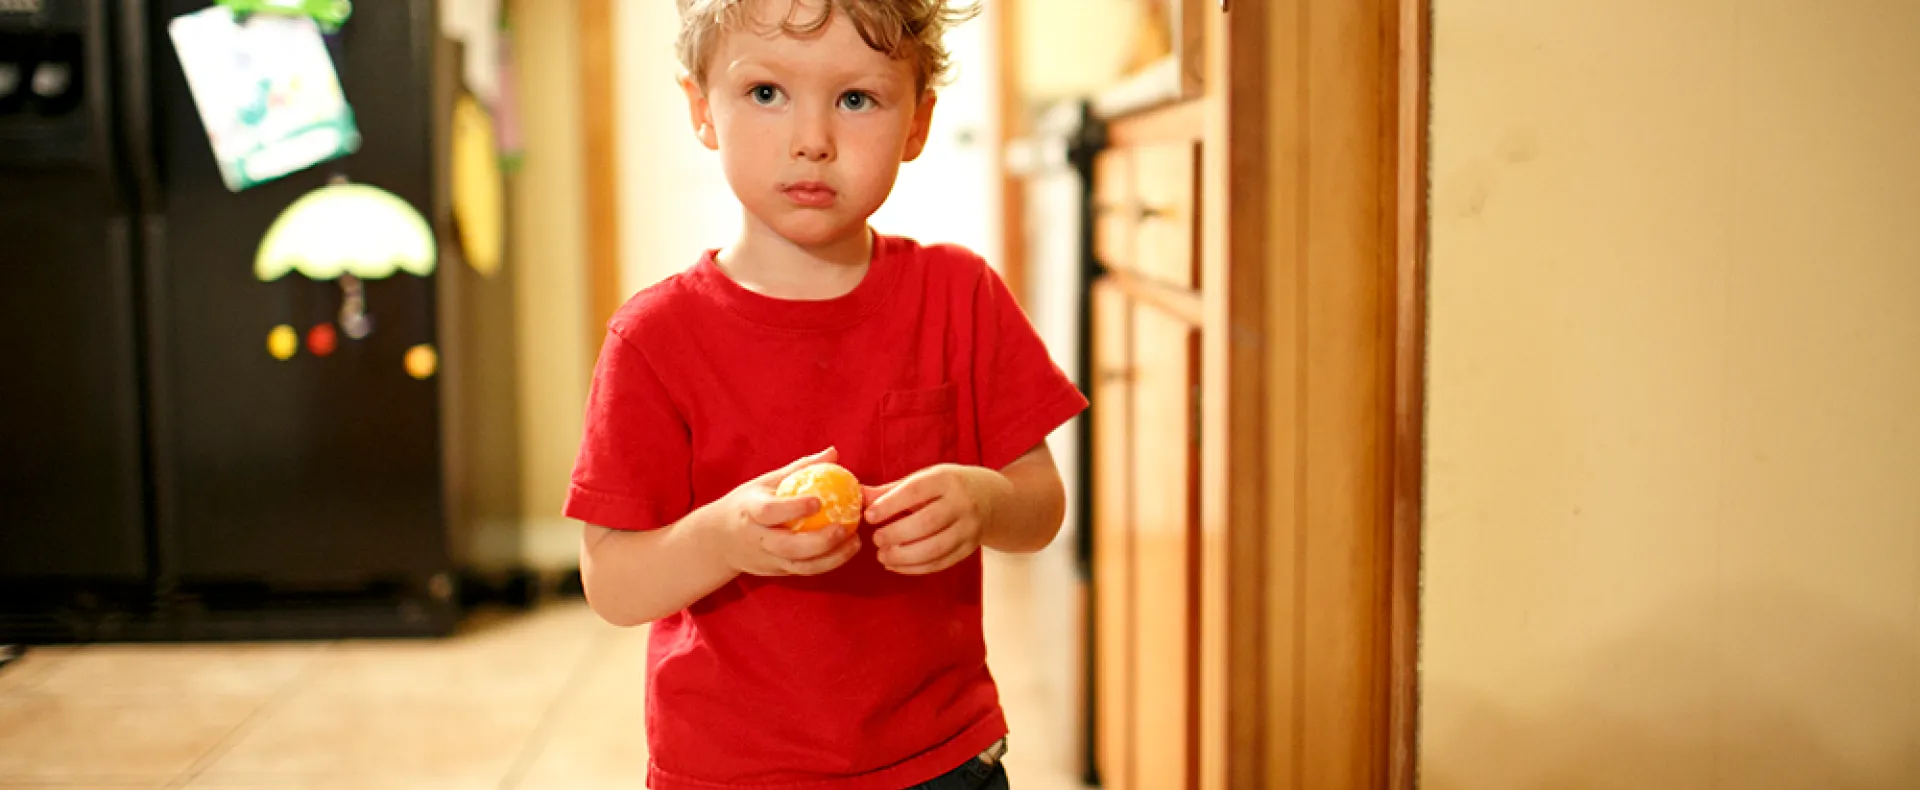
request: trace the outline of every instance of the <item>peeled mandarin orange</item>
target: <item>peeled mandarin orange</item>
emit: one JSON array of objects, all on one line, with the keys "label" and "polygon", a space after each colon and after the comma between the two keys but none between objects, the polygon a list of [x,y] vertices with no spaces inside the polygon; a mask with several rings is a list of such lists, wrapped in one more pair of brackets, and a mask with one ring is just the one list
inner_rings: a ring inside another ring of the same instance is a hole
[{"label": "peeled mandarin orange", "polygon": [[857,526],[860,522],[863,503],[861,487],[856,477],[844,467],[830,463],[821,463],[808,466],[794,472],[781,481],[777,487],[775,495],[781,498],[800,497],[816,497],[821,504],[821,508],[810,516],[791,522],[787,526],[795,532],[809,532],[837,525]]}]

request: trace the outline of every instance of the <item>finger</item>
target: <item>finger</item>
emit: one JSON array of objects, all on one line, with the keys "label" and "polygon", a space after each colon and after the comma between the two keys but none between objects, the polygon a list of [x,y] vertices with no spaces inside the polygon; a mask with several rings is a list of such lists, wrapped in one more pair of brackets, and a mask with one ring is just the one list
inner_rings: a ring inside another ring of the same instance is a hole
[{"label": "finger", "polygon": [[797,460],[782,468],[769,472],[757,479],[770,485],[777,485],[782,479],[803,468],[818,463],[830,463],[838,461],[837,447],[829,447],[820,452]]},{"label": "finger", "polygon": [[806,496],[789,498],[762,498],[754,501],[747,507],[747,514],[754,523],[769,527],[778,526],[812,515],[821,509],[822,504],[817,497]]},{"label": "finger", "polygon": [[875,532],[875,545],[883,549],[910,544],[925,539],[948,528],[954,521],[952,513],[937,502],[927,506],[908,516]]},{"label": "finger", "polygon": [[796,533],[779,530],[771,530],[761,538],[761,547],[771,555],[783,561],[794,562],[808,561],[824,557],[844,548],[846,544],[858,540],[857,534],[842,525],[810,532]]},{"label": "finger", "polygon": [[877,524],[884,523],[907,511],[919,508],[935,498],[941,493],[943,484],[939,477],[928,475],[916,475],[894,484],[876,499],[868,509],[867,522]]},{"label": "finger", "polygon": [[852,539],[843,542],[826,555],[807,560],[787,561],[784,568],[789,575],[809,576],[821,574],[840,567],[853,558],[859,552],[860,542],[856,534]]},{"label": "finger", "polygon": [[871,507],[877,500],[899,485],[898,481],[879,486],[862,486],[863,507]]},{"label": "finger", "polygon": [[952,553],[962,543],[959,529],[944,529],[924,539],[904,544],[890,545],[879,552],[879,561],[890,567],[909,567],[932,563]]},{"label": "finger", "polygon": [[939,557],[933,561],[916,565],[891,565],[887,566],[891,571],[904,575],[917,576],[928,575],[949,569],[963,561],[977,549],[961,544],[946,554]]},{"label": "finger", "polygon": [[817,577],[822,574],[847,564],[856,554],[860,554],[860,541],[852,540],[842,549],[825,556],[796,563],[786,563],[785,572],[792,577]]}]

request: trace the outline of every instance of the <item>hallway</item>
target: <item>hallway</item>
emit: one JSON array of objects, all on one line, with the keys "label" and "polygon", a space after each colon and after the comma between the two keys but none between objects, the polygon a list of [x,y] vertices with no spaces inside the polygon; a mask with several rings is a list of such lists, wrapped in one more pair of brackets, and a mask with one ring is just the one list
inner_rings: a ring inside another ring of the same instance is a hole
[{"label": "hallway", "polygon": [[[178,788],[348,790],[595,790],[644,786],[644,631],[612,629],[573,600],[556,602],[524,615],[478,617],[463,635],[442,642],[349,642],[232,645],[116,645],[39,649],[0,672],[0,790]],[[1063,701],[1072,698],[1039,663],[1066,647],[1039,643],[1030,612],[1032,558],[989,555],[987,569],[987,641],[1015,734],[1007,764],[1020,790],[1066,790],[1077,787]]]}]

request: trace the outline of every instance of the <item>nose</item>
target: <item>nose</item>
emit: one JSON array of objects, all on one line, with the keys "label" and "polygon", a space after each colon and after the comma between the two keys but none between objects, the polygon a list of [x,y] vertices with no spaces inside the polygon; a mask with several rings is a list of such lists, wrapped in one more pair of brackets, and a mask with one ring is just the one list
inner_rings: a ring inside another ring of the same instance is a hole
[{"label": "nose", "polygon": [[819,163],[834,159],[835,149],[832,138],[830,113],[810,112],[801,112],[796,119],[793,134],[791,156],[796,160]]}]

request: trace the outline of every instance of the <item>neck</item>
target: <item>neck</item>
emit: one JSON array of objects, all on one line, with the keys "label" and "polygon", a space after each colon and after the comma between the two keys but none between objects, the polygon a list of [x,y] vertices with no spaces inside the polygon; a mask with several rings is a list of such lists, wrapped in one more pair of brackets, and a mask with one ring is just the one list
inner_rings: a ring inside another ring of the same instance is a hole
[{"label": "neck", "polygon": [[748,214],[741,235],[734,244],[720,251],[716,261],[722,270],[745,288],[771,297],[800,300],[826,300],[846,295],[857,287],[867,272],[874,241],[871,231],[863,225],[857,232],[816,245],[801,245],[782,237]]}]

